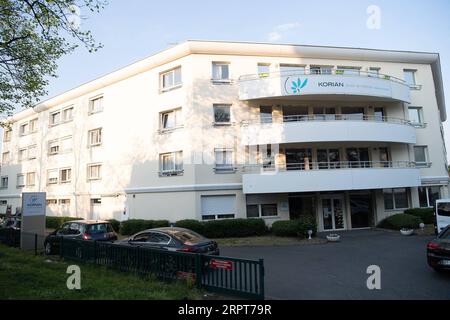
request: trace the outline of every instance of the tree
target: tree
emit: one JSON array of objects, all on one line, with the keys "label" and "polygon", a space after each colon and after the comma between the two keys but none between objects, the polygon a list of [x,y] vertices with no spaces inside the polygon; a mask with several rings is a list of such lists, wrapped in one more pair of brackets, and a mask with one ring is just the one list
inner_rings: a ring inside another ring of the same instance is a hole
[{"label": "tree", "polygon": [[98,12],[106,6],[106,1],[102,0],[0,0],[0,114],[9,116],[16,107],[30,107],[37,103],[41,97],[47,94],[46,88],[49,78],[56,77],[57,61],[60,57],[71,52],[80,45],[93,52],[101,48],[101,44],[96,43],[90,31],[82,31],[79,24],[84,17],[80,16],[80,11]]}]

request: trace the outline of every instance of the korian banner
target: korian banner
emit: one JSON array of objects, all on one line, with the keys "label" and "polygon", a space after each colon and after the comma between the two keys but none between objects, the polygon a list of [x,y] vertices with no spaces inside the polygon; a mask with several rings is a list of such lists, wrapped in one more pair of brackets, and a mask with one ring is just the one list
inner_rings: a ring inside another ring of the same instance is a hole
[{"label": "korian banner", "polygon": [[31,193],[23,192],[22,195],[22,216],[37,216],[41,215],[45,216],[46,208],[46,192],[29,192]]}]

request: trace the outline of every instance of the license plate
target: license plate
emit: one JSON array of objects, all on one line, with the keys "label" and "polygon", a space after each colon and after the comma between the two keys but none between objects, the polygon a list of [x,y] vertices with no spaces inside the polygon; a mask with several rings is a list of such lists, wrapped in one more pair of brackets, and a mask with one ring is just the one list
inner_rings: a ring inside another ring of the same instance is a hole
[{"label": "license plate", "polygon": [[440,261],[440,264],[444,266],[450,266],[450,260],[444,260]]}]

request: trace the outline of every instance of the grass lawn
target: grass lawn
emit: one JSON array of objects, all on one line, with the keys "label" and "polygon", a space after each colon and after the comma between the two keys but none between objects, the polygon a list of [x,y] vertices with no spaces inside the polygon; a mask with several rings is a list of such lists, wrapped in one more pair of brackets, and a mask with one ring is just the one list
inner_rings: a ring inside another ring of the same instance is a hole
[{"label": "grass lawn", "polygon": [[275,246],[296,245],[321,244],[327,242],[325,239],[315,238],[310,239],[312,240],[303,239],[292,237],[279,237],[271,235],[264,236],[260,236],[240,238],[231,238],[213,239],[221,246]]},{"label": "grass lawn", "polygon": [[[13,248],[0,245],[0,299],[134,299],[200,299],[202,295],[200,291],[189,287],[186,283],[179,282],[165,283],[150,277],[145,278],[108,269],[99,266],[82,264],[74,262],[60,260],[56,258],[49,259],[43,256],[38,256]],[[81,290],[68,290],[66,284],[67,279],[70,275],[66,274],[67,266],[77,264],[81,270]]]}]

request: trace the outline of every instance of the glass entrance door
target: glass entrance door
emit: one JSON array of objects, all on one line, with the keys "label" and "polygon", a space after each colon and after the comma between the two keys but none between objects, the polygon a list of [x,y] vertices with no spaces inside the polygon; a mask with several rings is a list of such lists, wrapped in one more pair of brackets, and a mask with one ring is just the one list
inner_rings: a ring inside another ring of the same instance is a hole
[{"label": "glass entrance door", "polygon": [[322,216],[323,226],[324,230],[341,230],[345,228],[345,222],[344,207],[343,198],[338,196],[330,197],[322,198],[321,202],[322,208]]}]

